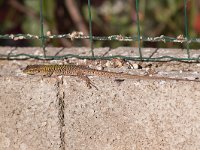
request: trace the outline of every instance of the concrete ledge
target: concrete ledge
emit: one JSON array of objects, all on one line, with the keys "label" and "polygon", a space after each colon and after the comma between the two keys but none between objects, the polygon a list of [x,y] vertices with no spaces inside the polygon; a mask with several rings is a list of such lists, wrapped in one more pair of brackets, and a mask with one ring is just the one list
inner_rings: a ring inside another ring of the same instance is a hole
[{"label": "concrete ledge", "polygon": [[85,84],[74,78],[65,77],[63,83],[53,78],[42,79],[39,77],[34,78],[2,77],[0,79],[1,92],[0,103],[1,148],[4,149],[60,149],[61,147],[67,149],[142,149],[146,148],[151,149],[200,149],[200,132],[199,128],[200,122],[200,100],[200,84],[196,82],[191,82],[187,83],[183,82],[144,81],[130,80],[126,80],[120,84],[109,79],[99,79],[95,77],[93,80],[98,86],[99,90],[86,88]]},{"label": "concrete ledge", "polygon": [[[173,81],[147,80],[127,79],[122,82],[118,82],[113,79],[95,77],[91,77],[91,79],[99,89],[88,89],[83,81],[75,77],[66,77],[60,78],[56,77],[44,78],[37,76],[26,76],[21,73],[21,68],[24,68],[27,64],[44,63],[41,61],[29,60],[27,61],[0,61],[0,149],[6,150],[15,149],[27,150],[66,149],[106,149],[110,150],[115,149],[126,149],[130,150],[149,149],[179,149],[183,150],[194,149],[200,149],[200,86],[199,82]],[[200,69],[199,64],[189,64],[173,62],[163,64],[157,63],[152,63],[156,71],[162,75],[167,74],[167,76],[180,77],[200,77],[199,73]],[[132,69],[127,69],[125,65],[125,68],[105,68],[114,71],[123,71],[133,73],[142,74],[146,70]],[[84,62],[81,60],[75,60],[79,64]],[[141,63],[142,67],[148,65],[148,63]],[[51,61],[46,63],[56,63]],[[181,69],[183,73],[179,73]],[[94,62],[89,63],[94,65]]]}]

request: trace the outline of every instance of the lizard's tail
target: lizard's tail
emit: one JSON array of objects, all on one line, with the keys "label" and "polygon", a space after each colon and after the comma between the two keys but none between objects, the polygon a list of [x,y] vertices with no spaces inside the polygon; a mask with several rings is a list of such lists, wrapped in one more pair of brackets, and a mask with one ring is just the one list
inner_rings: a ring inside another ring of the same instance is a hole
[{"label": "lizard's tail", "polygon": [[191,81],[200,82],[199,80],[192,80],[181,78],[175,78],[165,77],[151,76],[147,76],[133,75],[125,73],[107,72],[109,71],[95,70],[91,69],[89,74],[91,75],[103,77],[113,78],[126,79],[132,79],[147,80],[164,80],[164,81],[168,80],[183,81]]},{"label": "lizard's tail", "polygon": [[[126,79],[158,79],[159,77],[142,76],[138,75],[133,75],[125,73],[119,73],[106,71],[100,70],[89,69],[91,70],[87,70],[89,71],[89,75],[103,77],[113,78]],[[160,77],[160,79],[164,79],[164,77]]]}]

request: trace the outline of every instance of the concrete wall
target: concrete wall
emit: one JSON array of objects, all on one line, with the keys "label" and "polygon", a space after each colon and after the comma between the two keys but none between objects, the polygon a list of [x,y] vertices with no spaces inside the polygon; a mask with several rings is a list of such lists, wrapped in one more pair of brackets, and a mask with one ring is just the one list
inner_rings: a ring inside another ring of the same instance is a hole
[{"label": "concrete wall", "polygon": [[[131,150],[150,149],[154,150],[159,149],[179,149],[184,150],[200,149],[200,82],[175,81],[145,80],[126,79],[124,82],[117,82],[113,79],[94,77],[91,79],[99,89],[88,89],[83,81],[75,77],[70,77],[58,78],[54,77],[48,78],[43,78],[39,76],[27,76],[21,74],[21,69],[28,64],[43,63],[40,61],[30,60],[28,61],[0,61],[0,150],[36,150],[34,149],[43,150],[50,149],[54,150],[64,149],[77,150],[88,149],[86,150],[101,149],[105,150],[124,149]],[[190,68],[197,68],[195,75],[199,77],[200,67],[196,64],[189,64]],[[180,66],[187,66],[187,64],[182,64],[176,63]],[[194,72],[187,71],[193,75]],[[176,65],[171,65],[172,68]],[[120,72],[120,69],[115,70]]]}]

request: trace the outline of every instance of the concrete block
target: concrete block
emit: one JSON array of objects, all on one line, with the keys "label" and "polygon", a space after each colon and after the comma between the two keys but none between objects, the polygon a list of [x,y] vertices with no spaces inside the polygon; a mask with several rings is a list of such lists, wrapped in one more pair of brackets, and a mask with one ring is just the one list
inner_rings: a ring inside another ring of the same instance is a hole
[{"label": "concrete block", "polygon": [[59,149],[61,143],[60,136],[60,129],[58,115],[57,95],[58,91],[55,80],[51,79],[32,78],[10,77],[0,77],[0,88],[1,86],[0,95],[0,149],[3,150],[33,150],[38,149],[42,150],[51,149]]},{"label": "concrete block", "polygon": [[200,149],[200,91],[200,84],[192,82],[188,83],[172,81],[173,82],[157,81],[146,81],[126,80],[119,85],[115,82],[108,79],[101,79],[95,78],[94,81],[98,86],[100,90],[88,90],[78,83],[69,84],[65,79],[64,81],[63,88],[67,92],[64,99],[65,105],[65,146],[69,149],[85,149],[89,150],[98,149],[119,150],[124,149],[131,150],[150,149],[154,150],[159,149],[186,149]]}]

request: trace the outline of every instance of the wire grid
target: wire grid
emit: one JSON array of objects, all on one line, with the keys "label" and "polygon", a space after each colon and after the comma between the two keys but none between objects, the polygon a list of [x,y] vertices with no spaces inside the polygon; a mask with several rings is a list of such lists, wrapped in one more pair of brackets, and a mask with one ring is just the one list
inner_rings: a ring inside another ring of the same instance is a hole
[{"label": "wire grid", "polygon": [[[73,38],[78,39],[89,39],[90,41],[90,48],[91,56],[83,56],[71,54],[68,54],[60,56],[48,56],[46,55],[45,42],[47,39],[64,38],[72,39],[72,38],[71,34],[49,35],[50,36],[44,35],[44,31],[43,6],[43,0],[40,0],[40,35],[22,34],[10,34],[0,35],[0,39],[11,39],[15,40],[28,39],[39,39],[41,42],[41,46],[43,49],[43,56],[39,55],[19,54],[13,55],[15,54],[7,55],[0,55],[0,59],[6,58],[7,59],[27,59],[31,58],[40,59],[62,59],[74,57],[81,59],[102,59],[107,60],[115,58],[123,59],[127,60],[146,61],[161,61],[167,59],[169,60],[167,61],[195,61],[199,62],[200,58],[200,56],[196,57],[190,57],[190,46],[189,48],[190,43],[200,43],[200,38],[190,38],[188,32],[188,26],[187,5],[187,0],[183,0],[184,6],[184,28],[185,30],[184,37],[178,38],[170,37],[162,35],[159,37],[145,37],[140,35],[140,30],[139,9],[139,0],[135,0],[135,5],[137,21],[137,35],[129,36],[116,35],[106,36],[93,36],[92,29],[92,25],[91,4],[91,0],[88,0],[88,5],[89,27],[89,35],[82,35],[82,34],[74,36]],[[109,40],[124,41],[134,41],[138,42],[138,48],[139,56],[135,57],[117,55],[111,56],[96,56],[93,49],[93,41],[96,40],[104,40],[111,41]],[[147,57],[143,57],[141,45],[141,41],[146,42],[146,41],[151,42],[163,42],[184,43],[186,46],[187,54],[187,58],[180,58],[169,56],[165,56],[153,58]]]}]

